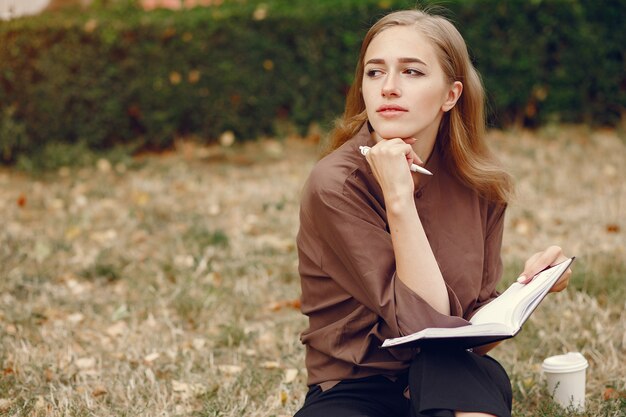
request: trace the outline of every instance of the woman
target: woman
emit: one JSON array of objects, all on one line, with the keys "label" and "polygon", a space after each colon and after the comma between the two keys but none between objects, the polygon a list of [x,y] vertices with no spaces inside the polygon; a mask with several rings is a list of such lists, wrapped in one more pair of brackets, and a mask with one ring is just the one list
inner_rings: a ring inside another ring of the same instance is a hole
[{"label": "woman", "polygon": [[[333,135],[332,151],[314,167],[303,192],[297,242],[302,289],[302,311],[309,316],[309,327],[300,338],[306,346],[309,391],[305,403],[295,417],[407,416],[510,416],[511,388],[507,374],[498,363],[484,354],[493,346],[482,347],[476,351],[446,350],[379,349],[383,339],[409,334],[427,327],[451,327],[463,325],[478,309],[497,296],[495,287],[502,274],[500,254],[506,202],[511,189],[510,181],[489,152],[484,141],[483,90],[460,33],[446,19],[420,11],[404,11],[388,14],[372,27],[363,41],[354,83],[348,95],[344,116]],[[525,282],[547,266],[567,259],[557,246],[531,256],[519,281]],[[413,172],[408,168],[414,163],[425,166],[434,176]],[[552,289],[558,291],[567,287],[570,271]],[[364,157],[359,150],[363,145],[372,148]]]}]

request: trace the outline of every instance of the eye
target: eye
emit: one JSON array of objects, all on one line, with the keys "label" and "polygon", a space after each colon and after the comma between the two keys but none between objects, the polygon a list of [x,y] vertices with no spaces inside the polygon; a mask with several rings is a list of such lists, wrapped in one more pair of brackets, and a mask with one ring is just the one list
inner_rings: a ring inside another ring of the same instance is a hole
[{"label": "eye", "polygon": [[424,74],[423,72],[417,69],[413,68],[406,68],[403,72],[408,75],[411,76],[423,76]]},{"label": "eye", "polygon": [[383,74],[383,71],[379,69],[370,69],[365,72],[366,76],[370,78],[375,78]]}]

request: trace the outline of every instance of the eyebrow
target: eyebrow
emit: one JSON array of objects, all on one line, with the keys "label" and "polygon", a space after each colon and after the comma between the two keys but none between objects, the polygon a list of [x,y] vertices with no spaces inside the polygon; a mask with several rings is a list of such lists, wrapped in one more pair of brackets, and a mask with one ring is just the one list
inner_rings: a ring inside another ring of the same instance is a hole
[{"label": "eyebrow", "polygon": [[[401,57],[403,58],[398,58],[398,62],[403,63],[417,63],[425,65],[427,65],[425,62],[418,58],[410,57]],[[375,58],[367,61],[366,64],[385,64],[385,60],[383,59],[379,59]]]}]

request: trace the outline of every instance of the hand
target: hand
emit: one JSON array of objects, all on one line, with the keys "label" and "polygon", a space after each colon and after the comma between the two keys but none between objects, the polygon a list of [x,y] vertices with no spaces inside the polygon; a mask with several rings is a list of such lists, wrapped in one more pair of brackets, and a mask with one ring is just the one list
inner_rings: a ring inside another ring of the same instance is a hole
[{"label": "hand", "polygon": [[382,140],[372,147],[366,158],[372,169],[374,175],[382,189],[386,200],[396,197],[412,195],[415,186],[410,168],[411,163],[423,164],[411,146],[417,140],[413,138],[402,139],[397,137],[393,139]]},{"label": "hand", "polygon": [[[550,246],[545,250],[534,254],[526,261],[524,270],[517,281],[523,284],[526,284],[530,282],[536,274],[549,267],[557,264],[570,258],[564,255],[561,248],[557,246]],[[566,271],[553,286],[550,290],[550,292],[559,292],[565,289],[568,285],[572,272],[569,267]]]}]

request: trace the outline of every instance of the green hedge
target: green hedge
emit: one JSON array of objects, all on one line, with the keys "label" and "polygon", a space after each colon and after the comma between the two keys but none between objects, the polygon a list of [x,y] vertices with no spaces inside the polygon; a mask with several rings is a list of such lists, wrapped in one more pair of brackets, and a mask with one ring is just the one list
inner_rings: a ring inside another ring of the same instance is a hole
[{"label": "green hedge", "polygon": [[[411,7],[416,1],[386,0],[309,0],[231,1],[218,8],[146,12],[130,7],[114,10],[68,11],[0,23],[0,160],[13,162],[19,154],[36,152],[47,143],[80,143],[96,150],[130,142],[140,147],[163,148],[171,145],[176,134],[192,134],[211,141],[228,129],[244,140],[278,132],[287,123],[305,131],[312,121],[328,125],[342,110],[344,95],[351,81],[360,41],[369,25],[388,10]],[[469,2],[458,0],[445,3],[467,41],[478,68],[482,72],[490,99],[491,123],[500,126],[516,123],[532,125],[555,121],[616,125],[626,110],[625,33],[621,27],[626,15],[626,1],[614,0],[507,1],[491,0]]]}]

